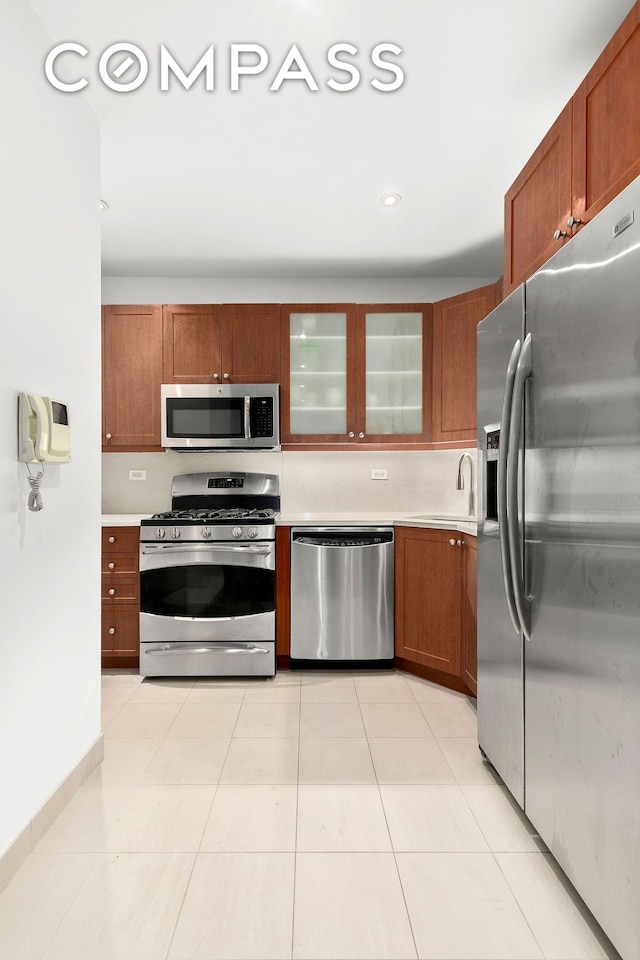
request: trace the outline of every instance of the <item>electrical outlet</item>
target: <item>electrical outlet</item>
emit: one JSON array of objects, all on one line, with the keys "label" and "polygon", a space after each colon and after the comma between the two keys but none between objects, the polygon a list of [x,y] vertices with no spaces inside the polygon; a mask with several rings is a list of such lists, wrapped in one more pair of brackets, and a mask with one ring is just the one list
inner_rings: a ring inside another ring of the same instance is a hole
[{"label": "electrical outlet", "polygon": [[375,469],[371,469],[371,479],[376,480],[388,480],[388,469],[377,469],[373,468]]},{"label": "electrical outlet", "polygon": [[135,480],[142,481],[146,480],[146,470],[135,469],[131,469],[129,472],[129,480]]}]

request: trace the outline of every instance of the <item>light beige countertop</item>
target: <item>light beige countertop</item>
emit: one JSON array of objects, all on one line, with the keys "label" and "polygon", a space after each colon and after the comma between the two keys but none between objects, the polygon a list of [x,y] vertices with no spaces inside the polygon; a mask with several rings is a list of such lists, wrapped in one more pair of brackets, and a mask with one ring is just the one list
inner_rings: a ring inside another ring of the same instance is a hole
[{"label": "light beige countertop", "polygon": [[[365,526],[404,526],[454,530],[473,536],[477,536],[477,525],[474,518],[446,517],[432,517],[425,514],[419,516],[403,513],[366,513],[362,512],[334,513],[285,513],[281,514],[277,521],[277,526],[308,526],[319,527],[330,526],[334,527]],[[102,514],[102,526],[139,526],[142,519],[148,518],[151,514]]]},{"label": "light beige countertop", "polygon": [[147,513],[145,514],[103,514],[101,518],[102,526],[139,526],[142,519],[146,519],[152,515]]},{"label": "light beige countertop", "polygon": [[395,526],[423,527],[424,528],[454,530],[472,536],[477,536],[477,521],[475,517],[468,518],[456,517],[439,517],[424,515],[415,516],[415,515],[399,517],[393,522]]},{"label": "light beige countertop", "polygon": [[304,526],[323,527],[330,526],[334,527],[367,526],[393,526],[396,514],[391,513],[341,512],[321,513],[317,512],[295,513],[283,512],[276,522],[278,526]]}]

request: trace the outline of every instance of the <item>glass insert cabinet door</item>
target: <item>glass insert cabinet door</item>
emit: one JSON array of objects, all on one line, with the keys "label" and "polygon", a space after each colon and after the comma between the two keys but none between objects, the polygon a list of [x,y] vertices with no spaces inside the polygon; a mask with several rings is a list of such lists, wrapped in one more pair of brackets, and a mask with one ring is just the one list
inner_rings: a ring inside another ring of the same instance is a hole
[{"label": "glass insert cabinet door", "polygon": [[349,444],[384,443],[405,445],[429,442],[431,426],[430,392],[431,386],[432,307],[428,304],[382,304],[368,305],[340,304],[306,305],[283,305],[283,352],[284,370],[288,367],[289,381],[283,384],[283,441],[312,444],[317,443]]},{"label": "glass insert cabinet door", "polygon": [[293,435],[346,438],[350,384],[348,375],[352,318],[347,310],[329,306],[321,310],[310,307],[289,312],[289,362],[290,389],[289,411],[290,421],[289,432]]},{"label": "glass insert cabinet door", "polygon": [[423,399],[425,371],[423,367],[423,312],[390,312],[368,312],[364,313],[365,377],[365,431],[367,435],[421,435],[423,431]]}]

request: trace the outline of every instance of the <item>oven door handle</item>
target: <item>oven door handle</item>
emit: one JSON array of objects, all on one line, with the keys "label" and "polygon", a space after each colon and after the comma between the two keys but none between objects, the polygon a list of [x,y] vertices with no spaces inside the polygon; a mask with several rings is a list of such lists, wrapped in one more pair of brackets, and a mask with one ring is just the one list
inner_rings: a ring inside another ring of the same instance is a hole
[{"label": "oven door handle", "polygon": [[246,646],[229,644],[225,645],[180,642],[172,644],[168,644],[152,649],[145,650],[143,654],[151,656],[163,656],[178,653],[200,654],[217,653],[228,655],[244,654],[255,655],[268,655],[271,651],[267,648],[248,643]]},{"label": "oven door handle", "polygon": [[150,555],[157,552],[164,551],[175,553],[207,553],[212,554],[221,553],[241,553],[251,555],[269,556],[273,550],[273,541],[267,545],[261,546],[250,544],[243,545],[237,544],[183,544],[179,545],[171,543],[159,544],[142,544],[141,549],[143,554]]}]

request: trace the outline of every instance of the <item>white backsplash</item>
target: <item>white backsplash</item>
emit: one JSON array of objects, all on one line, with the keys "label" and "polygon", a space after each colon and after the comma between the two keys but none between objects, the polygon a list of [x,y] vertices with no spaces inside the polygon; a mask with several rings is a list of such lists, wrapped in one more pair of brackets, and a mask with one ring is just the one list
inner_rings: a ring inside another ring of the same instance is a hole
[{"label": "white backsplash", "polygon": [[[382,512],[446,514],[467,514],[468,490],[457,492],[456,485],[459,458],[463,452],[470,452],[475,466],[476,450],[454,450],[436,451],[347,451],[264,453],[112,453],[102,455],[102,511],[106,514],[131,513],[154,513],[169,509],[171,501],[171,483],[173,475],[212,470],[235,470],[278,474],[281,478],[282,511],[286,513],[327,512]],[[146,480],[129,480],[129,470],[146,470]],[[372,469],[387,470],[388,480],[371,480]],[[469,473],[467,466],[464,479],[467,486]]]}]

